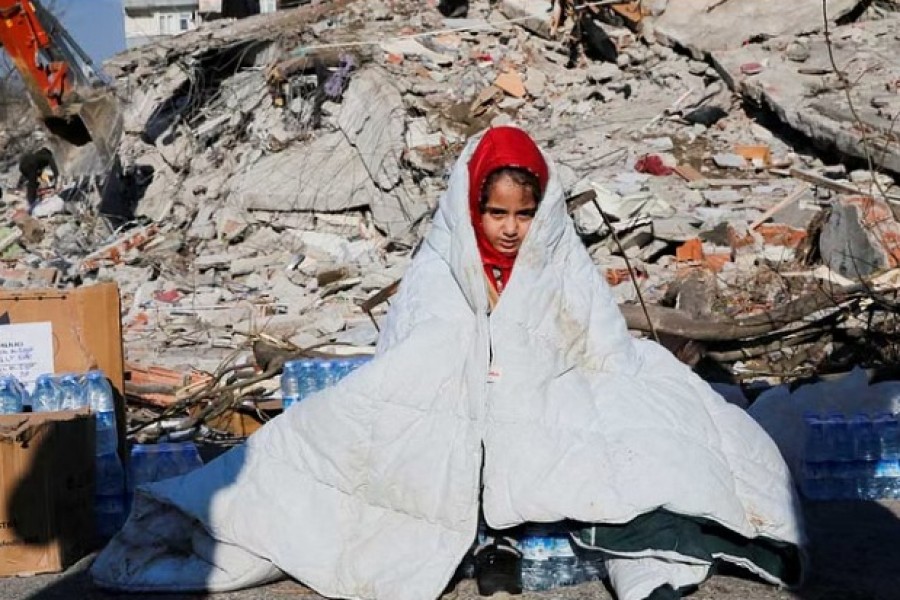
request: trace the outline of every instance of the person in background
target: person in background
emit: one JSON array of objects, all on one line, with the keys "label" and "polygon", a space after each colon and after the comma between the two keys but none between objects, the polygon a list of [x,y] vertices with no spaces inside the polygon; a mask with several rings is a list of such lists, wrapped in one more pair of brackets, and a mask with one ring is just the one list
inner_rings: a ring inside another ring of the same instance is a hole
[{"label": "person in background", "polygon": [[30,213],[38,202],[40,190],[53,187],[58,176],[58,169],[52,154],[45,146],[36,151],[24,154],[19,162],[20,178],[19,185],[26,185],[26,195]]}]

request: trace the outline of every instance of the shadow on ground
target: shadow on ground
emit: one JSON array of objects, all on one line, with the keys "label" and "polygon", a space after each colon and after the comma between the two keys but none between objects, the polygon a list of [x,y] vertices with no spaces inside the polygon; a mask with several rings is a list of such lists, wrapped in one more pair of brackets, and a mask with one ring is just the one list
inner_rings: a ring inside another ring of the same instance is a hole
[{"label": "shadow on ground", "polygon": [[[900,594],[900,502],[829,502],[808,504],[805,508],[810,540],[809,549],[812,569],[806,586],[802,590],[791,592],[775,588],[758,581],[736,568],[723,569],[690,597],[700,600],[895,600]],[[284,600],[295,597],[316,598],[314,593],[296,583],[287,581],[258,588],[222,594],[123,595],[103,592],[91,584],[87,571],[91,559],[87,558],[61,576],[0,580],[0,597],[33,600],[108,600],[130,598],[145,600],[198,600],[204,598],[219,600]],[[546,598],[557,600],[608,600],[612,597],[598,582],[542,593],[525,593],[523,600]],[[459,600],[473,600],[478,597],[473,583],[465,580],[456,591]]]}]

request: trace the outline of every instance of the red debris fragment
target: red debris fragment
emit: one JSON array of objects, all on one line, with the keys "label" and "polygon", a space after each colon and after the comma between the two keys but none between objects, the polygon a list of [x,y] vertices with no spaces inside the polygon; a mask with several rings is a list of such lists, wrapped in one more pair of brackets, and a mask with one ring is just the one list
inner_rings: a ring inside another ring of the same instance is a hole
[{"label": "red debris fragment", "polygon": [[634,168],[637,172],[649,174],[656,176],[667,176],[673,174],[673,169],[665,165],[661,157],[654,154],[649,154],[641,157],[636,163]]}]

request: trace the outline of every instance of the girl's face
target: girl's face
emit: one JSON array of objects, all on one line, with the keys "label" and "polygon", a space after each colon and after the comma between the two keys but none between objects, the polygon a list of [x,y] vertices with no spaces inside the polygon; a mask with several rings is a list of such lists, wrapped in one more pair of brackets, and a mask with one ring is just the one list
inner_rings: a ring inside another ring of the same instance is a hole
[{"label": "girl's face", "polygon": [[488,193],[488,198],[482,211],[481,217],[483,230],[486,238],[493,248],[505,255],[515,258],[529,229],[537,210],[537,203],[529,188],[516,183],[512,178],[504,174],[495,181]]}]

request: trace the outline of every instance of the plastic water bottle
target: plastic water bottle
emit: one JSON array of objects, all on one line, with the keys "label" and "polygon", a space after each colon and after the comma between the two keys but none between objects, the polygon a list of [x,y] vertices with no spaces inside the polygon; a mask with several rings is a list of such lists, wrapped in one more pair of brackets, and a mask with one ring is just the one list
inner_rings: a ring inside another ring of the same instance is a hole
[{"label": "plastic water bottle", "polygon": [[125,478],[124,470],[117,454],[113,452],[99,455],[95,459],[96,471],[94,508],[96,533],[100,539],[106,540],[112,537],[123,525],[126,517]]},{"label": "plastic water bottle", "polygon": [[856,482],[855,489],[855,498],[860,499],[873,500],[880,497],[875,475],[876,466],[880,457],[880,443],[873,423],[865,413],[856,413],[850,420],[849,425],[854,452],[853,469]]},{"label": "plastic water bottle", "polygon": [[853,499],[856,495],[856,469],[854,463],[854,448],[849,423],[842,412],[832,411],[825,416],[825,424],[829,445],[830,459],[827,463],[830,467],[829,479],[830,497],[834,499]]},{"label": "plastic water bottle", "polygon": [[321,360],[318,365],[319,373],[319,382],[320,389],[324,389],[333,385],[338,381],[337,371],[334,362],[330,360]]},{"label": "plastic water bottle", "polygon": [[284,364],[280,382],[282,397],[283,410],[286,410],[295,403],[301,400],[301,361],[289,361]]},{"label": "plastic water bottle", "polygon": [[900,423],[895,415],[886,412],[875,415],[873,424],[880,448],[880,456],[875,468],[875,486],[879,493],[879,498],[900,499]]},{"label": "plastic water bottle", "polygon": [[603,553],[598,551],[582,551],[582,555],[578,556],[579,572],[579,583],[601,580],[608,577],[608,572],[603,557]]},{"label": "plastic water bottle", "polygon": [[60,410],[61,402],[61,394],[59,389],[54,381],[52,376],[48,374],[43,374],[38,376],[35,382],[35,386],[31,396],[32,402],[32,410],[35,412],[48,412]]},{"label": "plastic water bottle", "polygon": [[10,414],[21,413],[23,410],[23,400],[21,392],[21,387],[17,379],[12,376],[5,376],[0,379],[0,414]]},{"label": "plastic water bottle", "polygon": [[900,460],[894,459],[882,459],[877,462],[875,473],[875,486],[878,491],[878,498],[891,499],[900,499]]},{"label": "plastic water bottle", "polygon": [[568,533],[563,530],[555,530],[549,536],[552,549],[549,561],[552,574],[553,587],[571,586],[579,583],[579,573],[577,559],[569,539]]},{"label": "plastic water bottle", "polygon": [[317,362],[311,359],[304,359],[299,361],[299,375],[298,373],[300,398],[304,399],[314,394],[319,390],[318,383]]},{"label": "plastic water bottle", "polygon": [[832,468],[829,462],[831,455],[829,438],[825,420],[815,413],[808,412],[804,414],[805,430],[805,440],[802,487],[805,495],[809,498],[815,500],[822,500],[829,499],[833,493],[830,482],[832,475]]},{"label": "plastic water bottle", "polygon": [[118,445],[118,437],[114,399],[112,389],[104,374],[98,370],[94,370],[87,373],[84,387],[88,403],[96,418],[96,455],[102,455],[116,452]]},{"label": "plastic water bottle", "polygon": [[337,371],[337,375],[340,380],[347,376],[356,368],[356,364],[354,360],[350,359],[341,359],[336,362],[335,367]]},{"label": "plastic water bottle", "polygon": [[88,400],[84,388],[81,384],[77,375],[73,374],[65,374],[59,380],[59,387],[61,395],[61,410],[74,410],[88,407]]},{"label": "plastic water bottle", "polygon": [[900,423],[895,416],[889,413],[878,413],[873,420],[874,427],[879,440],[881,458],[889,460],[900,460]]}]

